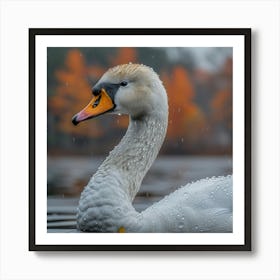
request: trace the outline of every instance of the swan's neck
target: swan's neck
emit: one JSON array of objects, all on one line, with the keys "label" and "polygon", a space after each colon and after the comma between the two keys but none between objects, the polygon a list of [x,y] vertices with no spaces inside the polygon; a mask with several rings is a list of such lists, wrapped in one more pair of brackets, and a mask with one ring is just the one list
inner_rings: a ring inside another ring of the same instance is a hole
[{"label": "swan's neck", "polygon": [[115,187],[124,191],[128,196],[131,202],[133,200],[140,187],[144,177],[154,161],[159,151],[165,137],[167,125],[167,115],[151,114],[152,115],[147,115],[140,118],[130,118],[130,121],[128,129],[125,135],[119,144],[111,151],[109,155],[100,167],[96,175],[97,177],[99,173],[104,177],[118,177],[115,181]]},{"label": "swan's neck", "polygon": [[139,189],[143,178],[149,169],[156,157],[163,142],[166,133],[168,112],[163,112],[166,114],[158,115],[154,114],[136,119],[130,118],[130,123],[127,132],[119,144],[112,151],[93,176],[84,190],[81,195],[78,209],[77,222],[78,228],[83,231],[115,232],[119,230],[123,227],[127,230],[136,232],[141,225],[139,221],[139,214],[136,212],[131,203]]}]

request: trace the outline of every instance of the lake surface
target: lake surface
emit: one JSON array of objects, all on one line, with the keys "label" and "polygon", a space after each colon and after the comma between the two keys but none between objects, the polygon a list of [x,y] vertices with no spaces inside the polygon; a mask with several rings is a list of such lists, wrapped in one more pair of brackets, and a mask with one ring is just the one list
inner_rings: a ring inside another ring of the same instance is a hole
[{"label": "lake surface", "polygon": [[[80,157],[48,157],[48,194],[47,205],[48,217],[48,232],[72,232],[76,227],[76,211],[78,204],[80,193],[92,175],[104,159],[101,157],[96,158]],[[133,203],[137,211],[142,211],[157,201],[180,187],[197,180],[208,177],[218,176],[232,174],[232,158],[224,156],[222,157],[174,156],[162,156],[157,158],[155,162],[144,179],[141,187]]]}]

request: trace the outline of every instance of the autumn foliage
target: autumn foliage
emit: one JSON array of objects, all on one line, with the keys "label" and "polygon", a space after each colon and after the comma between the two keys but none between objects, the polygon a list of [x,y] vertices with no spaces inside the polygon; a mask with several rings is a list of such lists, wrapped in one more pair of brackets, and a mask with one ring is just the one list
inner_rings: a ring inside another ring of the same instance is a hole
[{"label": "autumn foliage", "polygon": [[57,125],[60,130],[73,135],[83,135],[95,137],[101,136],[103,132],[102,127],[98,125],[98,122],[91,126],[90,128],[82,123],[78,129],[74,127],[71,122],[72,117],[84,107],[88,104],[91,96],[91,88],[86,76],[93,70],[92,69],[88,69],[81,52],[77,50],[70,50],[67,55],[65,62],[65,68],[57,70],[55,74],[58,81],[58,85],[55,94],[49,98],[49,107],[53,114],[58,117]]},{"label": "autumn foliage", "polygon": [[[181,142],[181,151],[188,150],[188,145],[198,143],[204,137],[209,137],[209,133],[215,133],[215,126],[224,126],[231,131],[232,128],[232,60],[228,59],[219,73],[203,75],[203,83],[207,82],[209,76],[218,78],[224,82],[216,86],[211,85],[213,92],[204,98],[207,103],[204,107],[197,102],[196,79],[194,72],[180,65],[173,65],[171,69],[162,68],[159,74],[168,93],[169,111],[169,123],[167,135],[167,140],[171,143]],[[108,134],[108,132],[127,127],[128,121],[128,117],[112,117],[112,121],[102,125],[100,120],[97,119],[89,124],[85,122],[76,127],[72,125],[71,120],[74,115],[87,105],[91,97],[91,89],[92,85],[89,80],[96,81],[100,78],[107,68],[116,65],[131,62],[138,62],[137,48],[119,48],[114,56],[108,57],[109,65],[104,66],[95,62],[88,64],[81,50],[77,49],[69,49],[65,58],[64,66],[58,69],[54,73],[56,80],[56,85],[53,91],[48,95],[48,111],[55,119],[52,129],[56,130],[64,134],[78,137],[101,138]]]},{"label": "autumn foliage", "polygon": [[188,134],[189,140],[195,136],[199,130],[203,127],[204,123],[204,114],[196,104],[194,101],[195,91],[191,80],[190,75],[186,69],[180,66],[176,66],[172,71],[170,75],[166,74],[162,75],[163,80],[168,94],[169,106],[169,116],[170,124],[168,127],[167,137],[173,140],[173,141],[181,138]]}]

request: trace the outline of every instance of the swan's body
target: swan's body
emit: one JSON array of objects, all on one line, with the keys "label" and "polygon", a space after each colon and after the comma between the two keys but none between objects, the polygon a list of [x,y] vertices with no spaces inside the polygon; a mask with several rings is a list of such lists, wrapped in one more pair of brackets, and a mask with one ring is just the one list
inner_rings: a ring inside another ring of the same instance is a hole
[{"label": "swan's body", "polygon": [[90,180],[81,195],[78,210],[77,221],[78,229],[82,231],[103,232],[232,232],[232,176],[222,177],[199,181],[181,188],[139,214],[132,206],[132,202],[141,185],[143,179],[156,157],[163,142],[166,132],[168,120],[168,109],[167,96],[164,88],[156,73],[147,66],[130,64],[115,67],[107,71],[93,89],[93,93],[95,96],[88,106],[73,118],[73,123],[76,124],[84,120],[108,111],[112,112],[130,114],[130,121],[128,129],[118,146],[115,147]]}]

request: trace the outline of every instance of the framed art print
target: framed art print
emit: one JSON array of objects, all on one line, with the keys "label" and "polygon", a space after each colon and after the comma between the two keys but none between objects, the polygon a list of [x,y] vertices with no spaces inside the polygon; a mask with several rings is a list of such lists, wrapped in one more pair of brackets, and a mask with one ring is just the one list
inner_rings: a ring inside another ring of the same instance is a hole
[{"label": "framed art print", "polygon": [[246,251],[251,250],[251,177],[251,29],[29,29],[29,82],[30,86],[29,107],[30,158],[29,163],[30,176],[29,195],[29,249],[33,251],[86,250],[155,250]]}]

